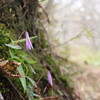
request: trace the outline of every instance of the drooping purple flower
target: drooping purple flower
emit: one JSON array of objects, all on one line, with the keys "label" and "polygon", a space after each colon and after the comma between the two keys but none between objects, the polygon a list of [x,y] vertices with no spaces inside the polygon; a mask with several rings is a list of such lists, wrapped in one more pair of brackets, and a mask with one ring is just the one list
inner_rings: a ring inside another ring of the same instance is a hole
[{"label": "drooping purple flower", "polygon": [[53,83],[51,73],[48,71],[47,73],[48,81],[51,86],[53,86]]},{"label": "drooping purple flower", "polygon": [[26,38],[26,49],[28,50],[32,50],[33,48],[33,46],[29,37],[29,34],[26,30],[25,34]]}]

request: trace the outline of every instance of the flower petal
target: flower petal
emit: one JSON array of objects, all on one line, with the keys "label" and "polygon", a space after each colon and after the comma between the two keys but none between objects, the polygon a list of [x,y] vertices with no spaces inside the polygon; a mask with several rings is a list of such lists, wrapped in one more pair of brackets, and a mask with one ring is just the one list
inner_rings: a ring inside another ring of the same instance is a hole
[{"label": "flower petal", "polygon": [[48,71],[47,73],[48,81],[51,86],[53,86],[52,77],[50,72]]},{"label": "flower petal", "polygon": [[26,49],[29,50],[33,49],[33,46],[29,37],[29,33],[27,31],[25,32],[26,38]]}]

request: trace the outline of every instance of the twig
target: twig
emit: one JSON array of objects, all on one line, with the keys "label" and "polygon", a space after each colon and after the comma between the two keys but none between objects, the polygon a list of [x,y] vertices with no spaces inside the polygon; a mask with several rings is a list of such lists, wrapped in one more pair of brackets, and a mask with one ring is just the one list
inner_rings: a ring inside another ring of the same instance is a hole
[{"label": "twig", "polygon": [[45,87],[43,91],[44,94],[47,89],[47,87]]},{"label": "twig", "polygon": [[37,84],[38,84],[43,76],[47,71],[45,71],[41,76],[37,82]]},{"label": "twig", "polygon": [[39,3],[38,5],[42,10],[45,15],[46,15],[48,23],[50,24],[50,21],[47,13],[44,9]]},{"label": "twig", "polygon": [[22,32],[17,41],[19,40],[26,31],[26,30]]},{"label": "twig", "polygon": [[79,34],[67,41],[61,44],[56,46],[52,46],[52,48],[60,47],[61,46],[66,44],[70,42],[76,38],[80,37],[82,34],[81,33]]},{"label": "twig", "polygon": [[47,31],[41,21],[39,19],[39,22],[41,25],[43,29],[44,30],[47,37],[49,48],[51,50],[52,50],[51,45],[49,38],[48,32]]},{"label": "twig", "polygon": [[[76,38],[81,37],[79,36],[86,35],[81,33],[86,32],[84,30],[82,31],[77,35],[69,40],[61,44],[56,46],[52,46],[52,48],[54,48],[62,46],[70,42]],[[94,35],[92,38],[96,38]],[[92,32],[94,30],[93,28]],[[100,38],[99,36],[98,39]],[[91,32],[91,31],[90,30],[90,32]]]},{"label": "twig", "polygon": [[25,100],[23,96],[21,94],[16,88],[10,79],[7,77],[8,80],[13,87],[22,99],[23,100]]}]

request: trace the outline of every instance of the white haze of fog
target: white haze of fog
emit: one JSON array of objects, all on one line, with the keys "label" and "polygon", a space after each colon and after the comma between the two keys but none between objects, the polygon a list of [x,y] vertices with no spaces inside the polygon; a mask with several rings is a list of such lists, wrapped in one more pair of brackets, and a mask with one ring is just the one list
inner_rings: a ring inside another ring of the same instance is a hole
[{"label": "white haze of fog", "polygon": [[90,46],[94,48],[100,49],[100,39],[98,37],[100,37],[100,6],[100,0],[54,0],[53,5],[52,4],[50,11],[51,9],[51,14],[49,14],[50,20],[51,18],[51,23],[52,23],[50,28],[49,29],[51,36],[51,40],[52,42],[53,37],[61,43],[63,43],[69,40],[73,37],[74,37],[81,32],[84,31],[84,28],[87,28],[91,33],[94,37],[97,37],[97,38],[92,38],[87,35],[86,32],[81,33],[86,35],[81,36],[78,40],[71,42],[71,44],[78,45],[85,45]]}]

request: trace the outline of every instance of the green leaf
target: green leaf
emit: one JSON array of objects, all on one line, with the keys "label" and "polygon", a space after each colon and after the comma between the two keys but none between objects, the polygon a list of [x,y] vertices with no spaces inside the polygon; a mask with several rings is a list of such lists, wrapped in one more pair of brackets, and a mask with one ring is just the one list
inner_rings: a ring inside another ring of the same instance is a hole
[{"label": "green leaf", "polygon": [[7,46],[14,49],[22,49],[19,45],[15,44],[4,44]]},{"label": "green leaf", "polygon": [[33,93],[33,96],[37,97],[41,97],[37,94]]},{"label": "green leaf", "polygon": [[22,63],[23,63],[23,59],[18,58],[20,57],[14,56],[12,58]]},{"label": "green leaf", "polygon": [[11,57],[14,57],[15,53],[13,49],[9,48],[9,52]]},{"label": "green leaf", "polygon": [[11,57],[16,60],[21,62],[23,65],[24,67],[25,65],[26,71],[26,75],[28,72],[28,68],[26,64],[24,63],[23,59],[20,58],[16,56]]},{"label": "green leaf", "polygon": [[35,81],[31,78],[27,76],[25,76],[32,84],[33,85],[36,87],[37,87],[37,85]]},{"label": "green leaf", "polygon": [[[25,92],[27,88],[26,87],[26,79],[24,78],[20,78],[20,81],[24,89],[24,93]],[[24,71],[22,66],[20,66],[17,68],[20,74],[25,75]]]},{"label": "green leaf", "polygon": [[[20,39],[22,40],[12,41],[15,43],[21,43],[26,41],[26,39]],[[38,36],[33,36],[35,37],[30,37],[31,40],[36,38]]]},{"label": "green leaf", "polygon": [[84,28],[84,30],[87,34],[89,36],[93,38],[93,36],[91,32],[86,28]]},{"label": "green leaf", "polygon": [[35,64],[37,62],[27,57],[23,56],[20,56],[29,64]]},{"label": "green leaf", "polygon": [[35,75],[36,73],[30,64],[29,68],[30,67],[31,70]]}]

